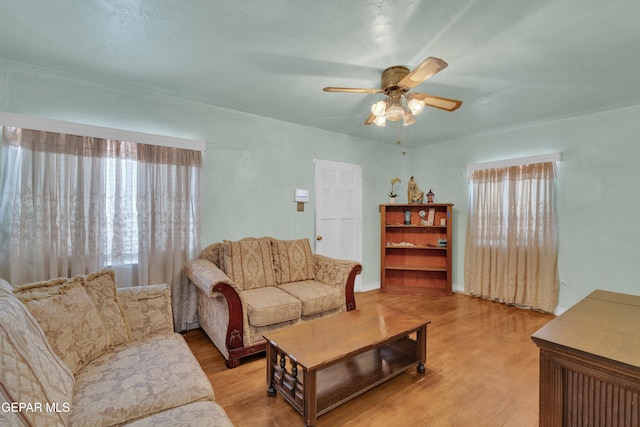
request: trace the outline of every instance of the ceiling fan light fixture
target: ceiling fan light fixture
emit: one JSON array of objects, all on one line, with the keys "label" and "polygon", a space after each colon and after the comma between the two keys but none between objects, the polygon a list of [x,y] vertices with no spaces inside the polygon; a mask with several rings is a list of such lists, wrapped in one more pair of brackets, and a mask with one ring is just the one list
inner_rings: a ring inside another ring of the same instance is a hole
[{"label": "ceiling fan light fixture", "polygon": [[407,105],[411,111],[413,115],[416,115],[423,111],[423,110],[425,106],[425,102],[422,100],[414,98],[412,98],[408,100]]},{"label": "ceiling fan light fixture", "polygon": [[387,120],[396,122],[402,119],[405,127],[417,122],[415,116],[421,113],[426,106],[437,108],[446,111],[454,111],[461,106],[462,101],[421,93],[409,92],[415,87],[442,70],[447,67],[447,63],[440,58],[428,57],[422,63],[412,70],[402,65],[391,66],[382,71],[380,88],[324,87],[323,91],[328,92],[362,93],[369,94],[383,94],[387,96],[384,100],[375,102],[370,108],[371,113],[364,122],[365,126],[374,123],[378,126],[385,126]]},{"label": "ceiling fan light fixture", "polygon": [[386,119],[383,114],[382,116],[378,116],[374,119],[373,123],[377,125],[378,126],[382,127],[386,126]]},{"label": "ceiling fan light fixture", "polygon": [[397,121],[403,118],[404,116],[404,110],[401,105],[396,104],[394,103],[387,108],[385,116],[387,120],[393,121]]},{"label": "ceiling fan light fixture", "polygon": [[385,103],[384,99],[373,104],[371,108],[371,113],[377,117],[380,117],[385,115],[386,105],[386,101]]},{"label": "ceiling fan light fixture", "polygon": [[416,121],[413,114],[412,115],[411,111],[408,111],[404,114],[403,119],[403,126],[409,126],[415,123]]}]

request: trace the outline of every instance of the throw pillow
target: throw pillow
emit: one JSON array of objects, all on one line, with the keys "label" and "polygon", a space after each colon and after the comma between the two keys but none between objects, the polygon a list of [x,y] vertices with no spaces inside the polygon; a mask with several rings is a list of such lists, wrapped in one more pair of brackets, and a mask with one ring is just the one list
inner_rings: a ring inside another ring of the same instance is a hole
[{"label": "throw pillow", "polygon": [[174,330],[172,307],[171,291],[168,284],[159,284],[155,285],[148,285],[123,288],[119,294],[119,298],[124,307],[131,332],[133,341],[140,342],[154,335],[165,335],[172,334]]},{"label": "throw pillow", "polygon": [[14,289],[14,293],[25,305],[42,328],[53,350],[67,365],[74,374],[91,361],[109,351],[112,347],[109,336],[95,306],[82,286],[82,280],[79,276],[73,279],[58,279],[19,286]]},{"label": "throw pillow", "polygon": [[224,270],[228,277],[245,290],[268,286],[275,286],[275,280],[270,240],[269,238],[247,238],[237,241],[224,241]]},{"label": "throw pillow", "polygon": [[[13,293],[10,285],[0,278],[0,367],[0,401],[8,403],[37,403],[42,405],[43,411],[6,412],[0,415],[0,425],[4,419],[10,425],[55,426],[68,426],[69,412],[63,410],[70,407],[75,379],[68,367],[56,356],[40,326],[27,309]],[[59,407],[61,411],[44,411],[46,403],[51,407]]]},{"label": "throw pillow", "polygon": [[104,322],[106,330],[109,334],[112,344],[116,346],[130,342],[130,338],[123,314],[118,302],[114,271],[110,269],[106,269],[83,277],[83,284],[87,293],[95,306]]},{"label": "throw pillow", "polygon": [[272,249],[274,260],[274,267],[276,283],[280,284],[306,280],[313,280],[315,277],[315,269],[309,239],[285,240],[272,239]]}]

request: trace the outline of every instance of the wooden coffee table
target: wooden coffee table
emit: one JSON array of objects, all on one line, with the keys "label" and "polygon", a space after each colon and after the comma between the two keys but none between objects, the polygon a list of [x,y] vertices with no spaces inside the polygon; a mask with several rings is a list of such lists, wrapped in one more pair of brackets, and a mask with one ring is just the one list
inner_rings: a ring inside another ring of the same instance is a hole
[{"label": "wooden coffee table", "polygon": [[425,373],[427,326],[430,322],[418,317],[380,305],[368,307],[318,319],[266,334],[267,346],[267,394],[274,397],[277,390],[304,418],[305,426],[314,426],[317,417],[401,373],[417,363],[418,372]]}]

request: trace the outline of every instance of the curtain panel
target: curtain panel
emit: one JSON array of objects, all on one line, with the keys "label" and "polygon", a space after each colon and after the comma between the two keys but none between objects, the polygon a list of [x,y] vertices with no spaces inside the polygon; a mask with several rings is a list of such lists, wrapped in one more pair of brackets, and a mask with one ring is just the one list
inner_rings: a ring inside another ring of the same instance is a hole
[{"label": "curtain panel", "polygon": [[196,324],[196,292],[182,273],[182,266],[199,254],[200,176],[202,154],[198,151],[148,145],[131,142],[69,135],[3,126],[0,185],[0,277],[8,278],[14,285],[53,278],[86,274],[107,267],[115,269],[118,286],[132,286],[155,283],[169,283],[172,289],[174,319],[176,330],[185,330]]},{"label": "curtain panel", "polygon": [[466,291],[476,296],[553,312],[557,304],[559,288],[558,267],[558,235],[556,205],[556,167],[554,162],[472,171],[470,175],[469,210],[465,248],[464,277]]}]

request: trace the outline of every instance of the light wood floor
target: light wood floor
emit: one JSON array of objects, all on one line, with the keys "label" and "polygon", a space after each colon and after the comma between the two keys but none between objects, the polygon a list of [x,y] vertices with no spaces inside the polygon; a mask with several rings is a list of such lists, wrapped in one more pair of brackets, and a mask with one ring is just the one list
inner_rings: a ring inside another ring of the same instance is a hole
[{"label": "light wood floor", "polygon": [[[358,307],[383,303],[426,318],[432,322],[428,327],[426,374],[420,374],[411,369],[347,403],[319,417],[316,426],[355,426],[360,427],[383,426],[488,426],[538,426],[538,389],[539,359],[538,350],[529,336],[553,319],[553,315],[529,311],[460,294],[449,297],[424,297],[393,295],[372,291],[355,295]],[[265,361],[264,355],[246,359],[236,369],[226,369],[221,355],[201,330],[185,333],[185,338],[212,383],[217,401],[225,410],[235,426],[265,426],[286,427],[302,425],[302,417],[279,395],[274,398],[267,397]]]}]

